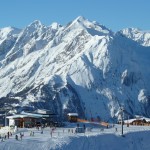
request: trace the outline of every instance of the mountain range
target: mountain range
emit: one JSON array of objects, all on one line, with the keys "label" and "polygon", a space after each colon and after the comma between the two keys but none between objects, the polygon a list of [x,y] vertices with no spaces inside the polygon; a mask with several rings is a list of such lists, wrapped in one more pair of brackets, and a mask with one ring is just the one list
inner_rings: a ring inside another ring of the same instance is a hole
[{"label": "mountain range", "polygon": [[116,117],[121,107],[123,107],[129,117],[136,115],[140,115],[150,117],[150,71],[149,67],[150,63],[150,32],[141,30],[136,28],[127,28],[117,32],[114,32],[95,21],[90,21],[81,16],[79,16],[74,20],[63,26],[57,23],[53,23],[49,26],[45,26],[38,19],[23,29],[19,29],[12,27],[1,28],[0,31],[0,109],[8,109],[12,114],[26,109],[33,110],[40,108],[48,109],[57,114],[65,120],[68,112],[77,112],[81,118],[95,118],[107,121],[114,120]]}]

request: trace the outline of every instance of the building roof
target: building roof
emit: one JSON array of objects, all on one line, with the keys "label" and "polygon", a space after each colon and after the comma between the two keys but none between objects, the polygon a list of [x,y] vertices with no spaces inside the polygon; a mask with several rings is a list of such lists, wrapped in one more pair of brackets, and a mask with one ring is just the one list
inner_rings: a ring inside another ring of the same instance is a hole
[{"label": "building roof", "polygon": [[150,122],[150,118],[141,117],[139,118],[132,119],[126,120],[123,121],[126,123],[132,123],[134,121],[139,120],[143,120],[144,119],[148,122]]},{"label": "building roof", "polygon": [[16,114],[18,115],[8,116],[5,118],[9,119],[13,119],[20,118],[24,118],[28,116],[26,115]]},{"label": "building roof", "polygon": [[21,114],[17,114],[12,116],[7,116],[6,118],[10,119],[23,118],[31,117],[32,118],[36,118],[49,117],[49,115],[46,115],[36,114],[23,112]]},{"label": "building roof", "polygon": [[71,116],[78,116],[78,113],[69,113],[66,115]]},{"label": "building roof", "polygon": [[45,117],[49,117],[49,115],[41,114],[32,113],[24,112],[24,111],[20,114],[26,115],[30,117],[38,117],[36,118]]}]

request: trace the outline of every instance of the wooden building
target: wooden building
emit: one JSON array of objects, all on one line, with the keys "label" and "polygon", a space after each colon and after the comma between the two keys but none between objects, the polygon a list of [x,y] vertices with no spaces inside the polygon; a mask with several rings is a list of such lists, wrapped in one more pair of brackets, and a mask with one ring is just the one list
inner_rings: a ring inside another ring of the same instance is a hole
[{"label": "wooden building", "polygon": [[78,114],[76,113],[69,113],[67,114],[68,118],[68,121],[71,122],[77,122],[78,116]]},{"label": "wooden building", "polygon": [[45,126],[62,126],[62,124],[61,120],[58,115],[53,113],[52,111],[44,109],[37,109],[37,110],[30,112],[21,112],[21,114],[16,114],[12,116],[8,116],[5,118],[9,119],[9,126],[26,127],[31,127],[44,125]]},{"label": "wooden building", "polygon": [[126,120],[124,122],[125,124],[130,125],[144,126],[149,126],[150,124],[150,119],[148,118],[141,117],[141,119],[139,116],[138,118]]},{"label": "wooden building", "polygon": [[45,116],[38,114],[34,114],[28,113],[26,114],[19,114],[11,116],[8,116],[5,118],[9,119],[9,126],[16,126],[21,128],[28,127],[32,127],[36,126],[37,122],[41,122],[42,117],[47,117],[48,119],[49,115],[43,115]]}]

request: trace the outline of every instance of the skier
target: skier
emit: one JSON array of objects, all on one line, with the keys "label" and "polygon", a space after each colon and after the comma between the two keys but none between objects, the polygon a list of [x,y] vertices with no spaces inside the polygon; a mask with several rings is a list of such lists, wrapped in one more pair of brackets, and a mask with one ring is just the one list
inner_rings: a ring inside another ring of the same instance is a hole
[{"label": "skier", "polygon": [[12,136],[12,133],[10,131],[10,136]]},{"label": "skier", "polygon": [[34,136],[34,132],[32,132],[32,136]]},{"label": "skier", "polygon": [[51,138],[52,136],[52,129],[50,132]]},{"label": "skier", "polygon": [[8,131],[7,134],[8,139],[9,139],[10,133]]},{"label": "skier", "polygon": [[4,138],[6,141],[7,136],[5,134]]},{"label": "skier", "polygon": [[20,138],[22,142],[22,137],[23,137],[22,133],[20,133]]},{"label": "skier", "polygon": [[18,140],[18,135],[17,136],[16,134],[15,139]]},{"label": "skier", "polygon": [[30,133],[30,136],[32,136],[32,130]]},{"label": "skier", "polygon": [[83,124],[84,131],[85,133],[86,128],[85,124]]},{"label": "skier", "polygon": [[41,134],[43,134],[43,130],[41,130]]},{"label": "skier", "polygon": [[115,129],[117,133],[117,128],[115,128]]}]

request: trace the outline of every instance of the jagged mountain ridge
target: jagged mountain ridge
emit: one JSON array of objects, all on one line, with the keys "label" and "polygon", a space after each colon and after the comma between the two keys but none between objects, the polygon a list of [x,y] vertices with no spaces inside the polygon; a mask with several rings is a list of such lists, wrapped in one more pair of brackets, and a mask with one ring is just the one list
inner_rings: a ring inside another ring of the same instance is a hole
[{"label": "jagged mountain ridge", "polygon": [[0,33],[3,32],[6,34],[4,38],[0,38],[0,79],[1,107],[4,107],[5,101],[14,107],[18,105],[22,107],[29,106],[33,109],[36,108],[45,108],[50,109],[56,113],[60,114],[64,119],[67,112],[78,112],[81,117],[97,117],[104,120],[108,120],[115,117],[119,109],[119,107],[123,105],[126,110],[132,115],[136,114],[150,116],[149,108],[150,94],[149,74],[150,72],[149,67],[150,62],[149,58],[150,54],[150,47],[141,45],[142,44],[135,40],[130,38],[121,31],[114,33],[110,30],[96,22],[91,22],[83,17],[79,17],[64,26],[54,23],[48,27],[42,25],[40,21],[35,21],[22,30],[16,30],[15,34],[10,31],[6,33],[2,28]]},{"label": "jagged mountain ridge", "polygon": [[120,32],[126,36],[127,37],[133,40],[138,42],[140,44],[144,46],[148,46],[146,47],[150,46],[150,31],[143,31],[139,29],[135,28],[127,28],[120,31]]}]

